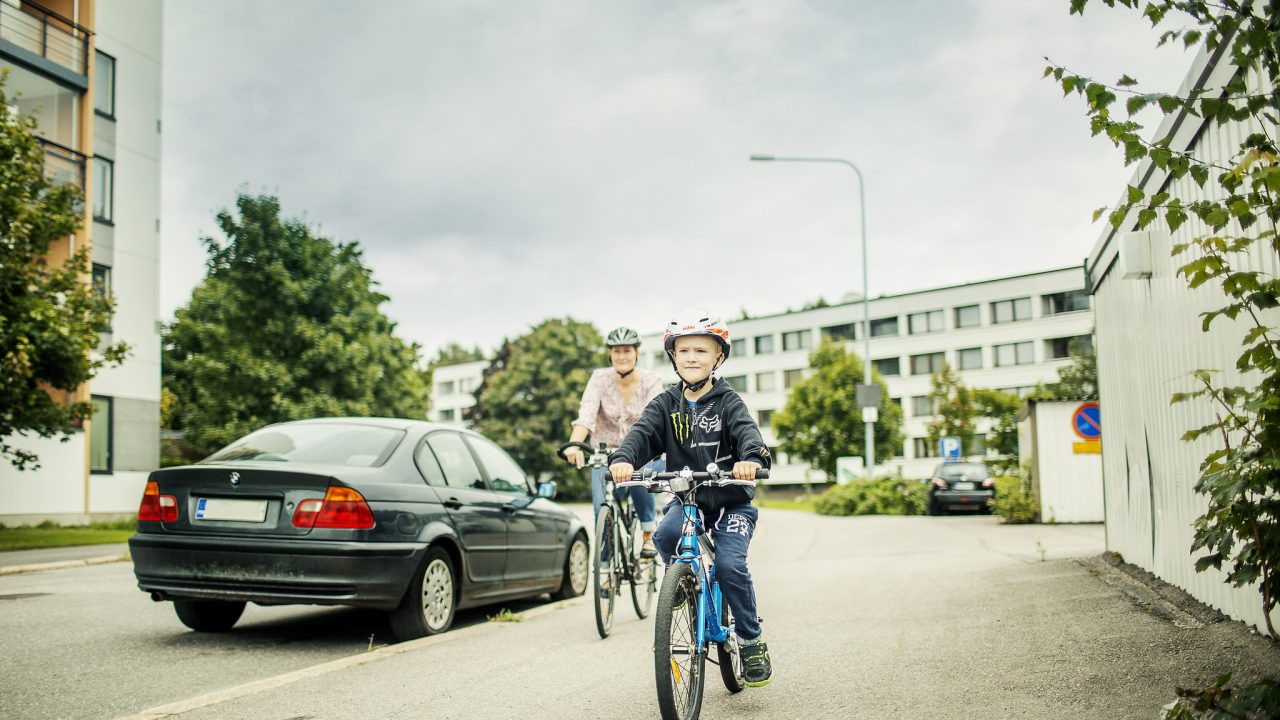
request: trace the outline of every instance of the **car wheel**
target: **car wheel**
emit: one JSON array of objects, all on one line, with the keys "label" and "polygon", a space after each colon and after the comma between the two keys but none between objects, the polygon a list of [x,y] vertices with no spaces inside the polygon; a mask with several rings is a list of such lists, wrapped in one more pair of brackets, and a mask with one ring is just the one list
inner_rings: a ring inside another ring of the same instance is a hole
[{"label": "car wheel", "polygon": [[448,554],[441,547],[432,547],[427,552],[422,564],[415,573],[399,606],[389,614],[393,635],[401,642],[445,632],[451,626],[456,608],[457,589],[456,572]]},{"label": "car wheel", "polygon": [[174,600],[174,609],[181,622],[189,628],[199,632],[226,632],[234,626],[244,611],[246,603],[241,601],[191,600]]},{"label": "car wheel", "polygon": [[568,599],[582,595],[587,587],[589,571],[589,550],[587,541],[583,534],[578,534],[571,544],[565,564],[561,586],[552,596],[556,600]]}]

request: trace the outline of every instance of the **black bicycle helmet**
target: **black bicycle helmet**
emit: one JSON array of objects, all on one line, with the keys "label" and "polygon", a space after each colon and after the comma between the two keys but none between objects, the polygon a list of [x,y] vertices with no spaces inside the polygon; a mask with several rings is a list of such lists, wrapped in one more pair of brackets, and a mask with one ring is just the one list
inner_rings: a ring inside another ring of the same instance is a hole
[{"label": "black bicycle helmet", "polygon": [[625,346],[634,346],[638,348],[641,343],[638,333],[634,330],[625,326],[621,326],[610,332],[606,339],[606,347]]}]

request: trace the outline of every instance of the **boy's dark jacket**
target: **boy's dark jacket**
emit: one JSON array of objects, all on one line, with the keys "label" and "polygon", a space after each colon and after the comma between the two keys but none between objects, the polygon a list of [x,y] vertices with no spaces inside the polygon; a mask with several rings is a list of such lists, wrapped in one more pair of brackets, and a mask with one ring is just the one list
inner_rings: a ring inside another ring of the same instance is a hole
[{"label": "boy's dark jacket", "polygon": [[[741,397],[722,379],[716,378],[709,392],[697,401],[695,409],[691,409],[678,383],[651,401],[611,458],[611,464],[625,461],[638,469],[665,452],[667,471],[672,472],[688,467],[695,472],[704,472],[713,461],[721,470],[730,470],[738,461],[753,461],[765,468],[770,468],[771,457],[757,426]],[[699,488],[697,499],[699,506],[707,516],[719,512],[722,508],[749,503],[755,494],[754,488],[743,486]]]}]

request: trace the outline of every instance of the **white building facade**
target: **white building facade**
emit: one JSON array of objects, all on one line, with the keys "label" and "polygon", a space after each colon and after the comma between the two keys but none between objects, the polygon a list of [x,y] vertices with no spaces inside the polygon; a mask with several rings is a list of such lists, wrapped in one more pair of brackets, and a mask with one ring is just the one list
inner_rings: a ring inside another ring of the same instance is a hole
[{"label": "white building facade", "polygon": [[39,454],[41,468],[19,472],[7,463],[0,463],[0,521],[10,525],[42,521],[75,522],[136,514],[147,474],[159,466],[160,374],[159,298],[162,9],[160,0],[31,3],[0,0],[0,66],[10,69],[9,99],[21,112],[37,114],[37,132],[47,149],[46,172],[70,182],[79,182],[86,192],[86,228],[76,237],[92,246],[92,281],[96,289],[115,298],[116,308],[110,331],[101,338],[105,343],[125,341],[131,350],[123,365],[102,370],[88,385],[87,396],[95,404],[95,415],[82,427],[73,429],[69,440],[20,438],[17,443]]},{"label": "white building facade", "polygon": [[[1073,267],[875,298],[870,301],[872,361],[888,388],[890,401],[902,403],[905,441],[893,458],[877,458],[878,473],[898,472],[917,479],[929,476],[938,461],[936,448],[927,440],[928,400],[933,374],[945,363],[956,369],[964,384],[1026,394],[1039,383],[1056,381],[1058,368],[1069,362],[1067,348],[1073,339],[1091,337],[1093,322],[1081,268]],[[823,483],[826,475],[775,451],[778,444],[771,416],[784,407],[792,385],[811,374],[808,358],[825,336],[844,341],[860,357],[863,351],[863,304],[860,300],[832,306],[730,322],[734,352],[720,373],[744,396],[777,458],[769,484]],[[473,390],[488,362],[438,368],[434,380],[432,420],[459,421],[461,409],[475,402],[470,395],[458,397],[463,380],[469,376]],[[640,366],[659,372],[669,383],[677,380],[662,350],[661,331],[642,335]]]},{"label": "white building facade", "polygon": [[436,367],[433,372],[433,383],[430,408],[427,416],[430,421],[462,425],[464,411],[475,404],[474,392],[478,389],[485,370],[491,362],[487,360]]},{"label": "white building facade", "polygon": [[[1216,382],[1225,386],[1257,383],[1234,369],[1244,334],[1252,326],[1243,315],[1238,323],[1222,316],[1204,333],[1201,315],[1227,304],[1217,280],[1192,290],[1177,271],[1192,255],[1171,256],[1172,246],[1212,232],[1194,216],[1171,235],[1160,220],[1143,232],[1136,232],[1135,217],[1103,233],[1089,257],[1088,276],[1096,304],[1099,387],[1104,423],[1102,452],[1108,549],[1236,619],[1264,628],[1261,596],[1257,586],[1235,588],[1225,583],[1223,572],[1212,569],[1196,573],[1191,550],[1194,520],[1205,512],[1208,500],[1194,491],[1203,457],[1222,446],[1220,437],[1210,436],[1188,444],[1180,439],[1185,431],[1212,423],[1219,409],[1206,399],[1170,405],[1171,394],[1197,389],[1191,373],[1198,369],[1217,369]],[[1201,118],[1178,112],[1165,118],[1155,137],[1173,136],[1169,149],[1221,167],[1230,167],[1244,137],[1263,130],[1255,121],[1210,127]],[[1211,181],[1202,190],[1190,176],[1174,182],[1148,162],[1140,165],[1132,182],[1150,196],[1165,190],[1185,206],[1205,197],[1223,197],[1223,190]],[[1201,49],[1178,95],[1186,97],[1197,89],[1225,87],[1236,71],[1223,43],[1221,61]],[[1255,244],[1251,252],[1231,256],[1234,269],[1256,271],[1273,278],[1280,275],[1280,262],[1264,243]],[[1280,326],[1280,310],[1265,311],[1261,321],[1272,327]],[[1267,93],[1259,79],[1252,77],[1249,93]],[[1232,224],[1230,235],[1241,232]]]}]

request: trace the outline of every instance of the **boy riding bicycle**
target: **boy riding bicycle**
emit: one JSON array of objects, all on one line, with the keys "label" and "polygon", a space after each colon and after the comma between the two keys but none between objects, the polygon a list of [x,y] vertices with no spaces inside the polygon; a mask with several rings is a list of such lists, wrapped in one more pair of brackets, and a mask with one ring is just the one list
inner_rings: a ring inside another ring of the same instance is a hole
[{"label": "boy riding bicycle", "polygon": [[[671,321],[664,336],[664,347],[681,381],[651,401],[628,433],[611,461],[610,471],[617,483],[629,481],[636,467],[665,452],[669,469],[689,468],[699,472],[711,464],[731,463],[734,478],[754,481],[756,470],[769,467],[771,459],[758,428],[741,397],[713,373],[729,357],[731,342],[728,328],[718,317],[701,310]],[[735,486],[708,488],[697,495],[697,504],[716,547],[716,573],[735,620],[735,629],[741,648],[745,685],[764,686],[771,680],[771,665],[766,644],[762,639],[753,584],[747,565],[747,554],[759,513],[751,503],[755,488]],[[664,564],[674,555],[684,519],[683,512],[666,512],[652,539]]]}]

